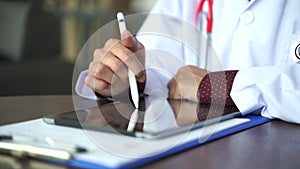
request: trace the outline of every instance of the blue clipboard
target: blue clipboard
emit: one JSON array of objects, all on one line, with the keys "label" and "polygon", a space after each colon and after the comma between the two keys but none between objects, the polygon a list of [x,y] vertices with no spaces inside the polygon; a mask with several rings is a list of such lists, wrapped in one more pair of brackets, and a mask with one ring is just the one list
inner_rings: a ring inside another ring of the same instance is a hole
[{"label": "blue clipboard", "polygon": [[154,161],[180,152],[200,145],[226,136],[243,130],[269,122],[272,119],[256,115],[248,115],[243,117],[249,119],[250,121],[242,124],[213,134],[202,142],[197,139],[188,142],[177,146],[164,152],[150,157],[142,158],[136,160],[113,168],[103,165],[96,164],[89,162],[77,160],[71,160],[67,162],[51,161],[52,163],[74,167],[85,168],[105,168],[109,169],[126,168],[133,168],[141,166]]}]

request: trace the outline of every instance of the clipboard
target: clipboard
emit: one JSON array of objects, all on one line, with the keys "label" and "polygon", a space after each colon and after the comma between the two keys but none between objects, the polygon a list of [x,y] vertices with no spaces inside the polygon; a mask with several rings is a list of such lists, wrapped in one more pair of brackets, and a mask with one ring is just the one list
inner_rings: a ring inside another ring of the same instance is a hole
[{"label": "clipboard", "polygon": [[[45,160],[48,162],[67,166],[83,168],[108,168],[112,169],[117,168],[132,168],[140,166],[171,155],[200,145],[223,137],[264,123],[269,122],[271,119],[256,115],[248,115],[241,118],[235,118],[220,123],[207,126],[205,126],[215,128],[214,133],[208,135],[203,135],[203,137],[198,137],[202,129],[193,130],[174,146],[170,147],[164,146],[169,144],[171,138],[167,138],[158,140],[149,140],[145,142],[145,146],[152,146],[163,145],[160,147],[155,147],[157,150],[150,152],[144,152],[150,150],[144,147],[142,157],[126,157],[126,155],[117,155],[113,152],[108,152],[108,150],[103,147],[95,146],[94,141],[89,140],[91,135],[95,134],[100,138],[105,138],[108,140],[117,140],[121,138],[120,136],[107,133],[101,133],[93,131],[89,131],[92,133],[87,133],[80,129],[61,126],[49,125],[45,124],[42,119],[35,120],[19,123],[3,126],[0,127],[1,130],[6,132],[21,133],[25,133],[35,137],[41,137],[45,136],[45,131],[47,131],[47,135],[53,137],[54,139],[69,138],[73,138],[69,142],[73,144],[82,144],[84,141],[86,148],[90,151],[86,154],[74,154],[74,158],[65,162],[53,160]],[[121,142],[128,145],[127,150],[130,150],[134,146],[137,150],[141,148],[139,139],[130,137],[123,137]],[[126,149],[126,146],[122,146]],[[106,142],[109,144],[109,141]]]}]

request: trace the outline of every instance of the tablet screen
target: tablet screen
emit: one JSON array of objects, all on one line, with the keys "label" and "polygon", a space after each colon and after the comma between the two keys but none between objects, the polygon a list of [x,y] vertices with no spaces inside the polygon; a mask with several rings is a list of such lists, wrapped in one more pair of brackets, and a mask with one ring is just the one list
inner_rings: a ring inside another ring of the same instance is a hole
[{"label": "tablet screen", "polygon": [[123,134],[131,136],[149,138],[158,138],[180,133],[184,131],[190,130],[214,123],[233,118],[241,115],[235,106],[209,105],[198,105],[200,103],[183,100],[168,100],[163,98],[149,97],[140,98],[140,109],[136,110],[131,103],[125,103],[120,101],[107,103],[97,102],[99,106],[84,110],[78,110],[75,112],[68,112],[44,118],[44,120],[48,123],[73,127],[84,128],[90,130],[94,130],[119,134]]}]

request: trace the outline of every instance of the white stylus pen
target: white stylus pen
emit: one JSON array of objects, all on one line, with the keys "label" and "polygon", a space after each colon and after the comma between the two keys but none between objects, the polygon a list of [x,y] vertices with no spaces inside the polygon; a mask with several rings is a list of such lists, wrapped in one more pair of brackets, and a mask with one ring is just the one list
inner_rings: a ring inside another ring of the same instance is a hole
[{"label": "white stylus pen", "polygon": [[[129,83],[131,95],[135,108],[138,109],[139,107],[139,96],[137,84],[135,76],[133,72],[129,69],[128,70]],[[117,14],[117,18],[119,27],[120,34],[121,34],[126,30],[127,30],[124,16],[122,12],[118,12]]]}]

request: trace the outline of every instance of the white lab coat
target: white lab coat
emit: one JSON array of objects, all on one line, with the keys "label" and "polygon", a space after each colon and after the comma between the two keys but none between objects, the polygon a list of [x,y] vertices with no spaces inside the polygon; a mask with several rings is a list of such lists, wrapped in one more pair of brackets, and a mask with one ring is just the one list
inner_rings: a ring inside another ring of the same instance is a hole
[{"label": "white lab coat", "polygon": [[[300,40],[300,0],[253,0],[249,3],[248,0],[214,0],[213,6],[214,12],[214,17],[212,39],[212,44],[221,65],[214,70],[220,69],[225,70],[239,70],[235,78],[231,93],[231,96],[241,112],[246,114],[251,111],[262,107],[262,115],[271,118],[278,118],[289,122],[300,123],[300,111],[297,107],[300,102],[300,76],[296,76],[296,72],[300,72],[300,64],[295,64],[291,58],[291,50],[295,42]],[[166,96],[168,92],[166,86],[168,82],[176,73],[179,67],[186,65],[194,65],[202,67],[202,65],[191,51],[184,44],[162,36],[153,35],[149,35],[149,30],[157,26],[150,22],[150,18],[141,29],[138,38],[144,45],[146,49],[146,59],[147,79],[145,91],[146,94],[160,94]],[[151,12],[166,14],[180,18],[190,24],[194,24],[195,12],[198,4],[197,0],[159,0]],[[76,88],[77,93],[81,96],[94,99],[96,98],[91,90],[84,85],[83,80],[85,72],[83,72],[79,78]],[[170,25],[164,23],[159,25],[161,30],[168,30],[172,35],[172,30],[177,29]],[[173,31],[173,35],[176,36],[176,31]]]}]

